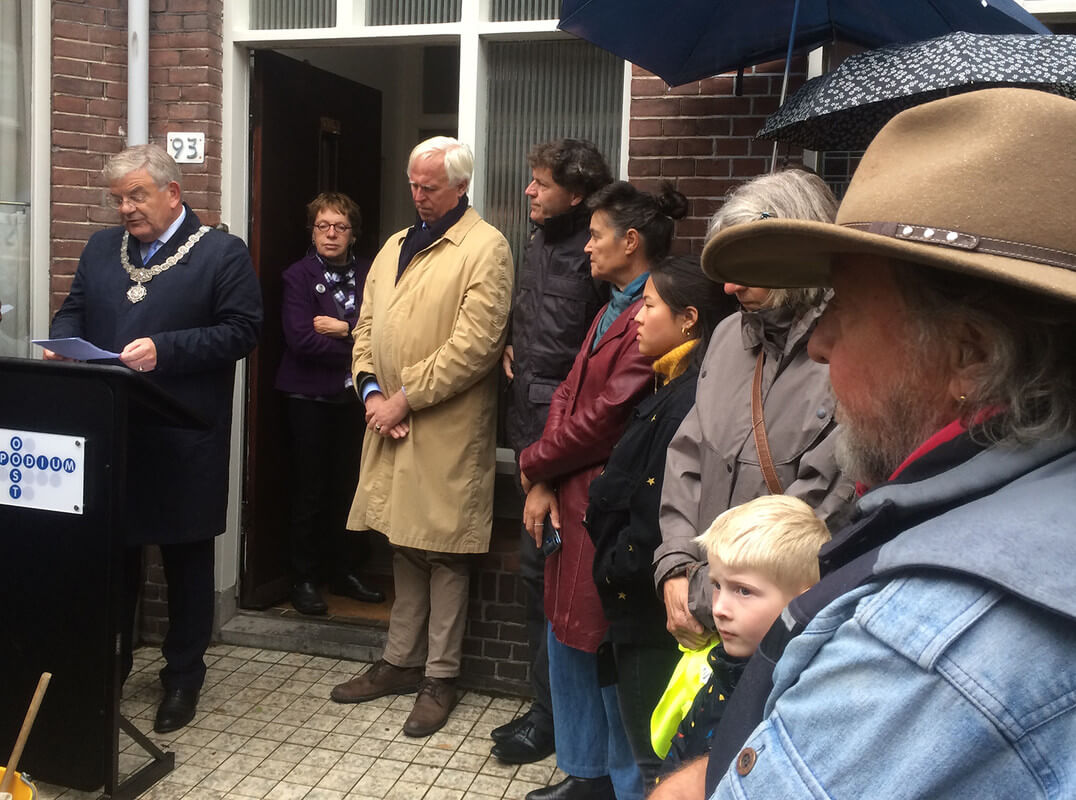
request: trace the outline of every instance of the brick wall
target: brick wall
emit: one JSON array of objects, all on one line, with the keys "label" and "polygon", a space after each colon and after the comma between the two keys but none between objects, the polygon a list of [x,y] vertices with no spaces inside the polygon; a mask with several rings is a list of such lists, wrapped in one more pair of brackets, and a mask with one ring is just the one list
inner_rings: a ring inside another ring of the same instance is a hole
[{"label": "brick wall", "polygon": [[[671,89],[663,81],[637,66],[632,69],[628,177],[637,187],[653,192],[667,179],[690,200],[688,216],[677,224],[676,252],[701,253],[708,219],[720,205],[725,195],[743,181],[768,171],[773,145],[771,141],[753,139],[767,116],[778,109],[784,61],[762,64],[744,72],[741,97],[734,93],[734,75],[721,75]],[[802,85],[806,74],[806,58],[794,58],[790,79],[789,94]],[[778,159],[779,165],[787,158],[790,164],[801,163],[801,150],[782,146]]]},{"label": "brick wall", "polygon": [[[117,223],[116,213],[104,205],[105,191],[99,174],[107,157],[126,146],[127,0],[95,0],[88,2],[57,0],[53,4],[52,93],[51,306],[54,311],[66,296],[83,246],[94,231]],[[206,224],[217,224],[220,215],[223,0],[152,0],[150,22],[150,141],[163,145],[167,130],[202,131],[206,132],[206,162],[182,166],[185,199]]]}]

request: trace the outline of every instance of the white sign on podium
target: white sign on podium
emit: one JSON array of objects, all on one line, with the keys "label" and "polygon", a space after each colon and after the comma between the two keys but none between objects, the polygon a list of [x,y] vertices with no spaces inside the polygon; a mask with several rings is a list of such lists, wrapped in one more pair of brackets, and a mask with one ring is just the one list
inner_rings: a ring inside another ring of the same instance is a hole
[{"label": "white sign on podium", "polygon": [[12,506],[82,515],[84,511],[85,468],[85,439],[81,437],[0,428],[0,504]]}]

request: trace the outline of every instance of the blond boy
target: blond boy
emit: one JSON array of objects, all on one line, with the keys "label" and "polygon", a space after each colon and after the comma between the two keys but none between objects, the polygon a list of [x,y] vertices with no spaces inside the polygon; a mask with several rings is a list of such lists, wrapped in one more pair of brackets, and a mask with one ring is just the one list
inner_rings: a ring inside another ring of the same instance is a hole
[{"label": "blond boy", "polygon": [[707,684],[700,689],[690,711],[676,732],[662,768],[663,775],[710,750],[712,735],[748,659],[754,653],[765,634],[791,600],[809,589],[819,578],[818,551],[830,537],[827,527],[804,501],[787,495],[766,495],[723,512],[696,541],[707,556],[713,591],[712,615],[722,641],[709,652],[708,661],[713,672]]}]

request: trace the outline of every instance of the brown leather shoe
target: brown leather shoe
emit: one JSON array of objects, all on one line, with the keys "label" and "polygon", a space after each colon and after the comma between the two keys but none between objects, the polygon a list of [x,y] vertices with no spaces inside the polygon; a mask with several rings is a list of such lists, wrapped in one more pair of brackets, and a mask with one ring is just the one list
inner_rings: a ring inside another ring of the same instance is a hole
[{"label": "brown leather shoe", "polygon": [[458,700],[455,678],[439,678],[425,677],[420,685],[413,709],[403,726],[404,734],[411,737],[420,737],[429,736],[443,727]]},{"label": "brown leather shoe", "polygon": [[365,672],[346,682],[333,687],[330,698],[339,703],[359,703],[392,694],[409,694],[418,690],[423,676],[423,667],[401,668],[379,659]]}]

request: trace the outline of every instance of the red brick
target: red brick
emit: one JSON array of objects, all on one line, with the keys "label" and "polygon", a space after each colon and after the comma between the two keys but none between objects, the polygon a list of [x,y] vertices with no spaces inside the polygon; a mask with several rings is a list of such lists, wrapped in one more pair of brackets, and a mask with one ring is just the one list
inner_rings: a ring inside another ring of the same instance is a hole
[{"label": "red brick", "polygon": [[667,86],[664,81],[655,77],[633,77],[631,81],[631,92],[634,97],[661,97],[665,95]]},{"label": "red brick", "polygon": [[52,72],[53,76],[61,75],[79,78],[85,78],[89,76],[89,63],[85,61],[63,58],[54,58],[52,64]]},{"label": "red brick", "polygon": [[88,102],[87,98],[75,97],[63,94],[54,94],[52,98],[52,110],[57,111],[78,114],[83,114],[87,113]]},{"label": "red brick", "polygon": [[667,177],[690,176],[695,176],[695,160],[690,158],[668,158],[660,160],[661,169],[660,174]]},{"label": "red brick", "polygon": [[164,34],[160,35],[155,41],[165,48],[175,50],[194,48],[202,48],[209,49],[222,46],[220,37],[209,31],[183,31]]},{"label": "red brick", "polygon": [[53,39],[52,46],[53,56],[89,61],[99,61],[103,58],[104,50],[102,45],[66,39]]},{"label": "red brick", "polygon": [[777,111],[780,106],[779,97],[770,95],[771,96],[761,96],[752,98],[751,108],[749,113],[756,115],[761,115],[768,116]]},{"label": "red brick", "polygon": [[59,75],[55,75],[52,79],[53,93],[63,93],[86,97],[104,97],[104,82],[100,81]]},{"label": "red brick", "polygon": [[688,218],[678,222],[676,226],[676,233],[678,237],[704,237],[706,233],[708,225],[706,220],[695,218]]},{"label": "red brick", "polygon": [[105,86],[105,97],[121,100],[126,100],[127,94],[127,88],[126,83],[107,82]]},{"label": "red brick", "polygon": [[696,118],[673,117],[660,121],[661,133],[667,136],[692,136],[696,134]]},{"label": "red brick", "polygon": [[732,119],[732,136],[741,136],[754,137],[765,123],[765,117],[737,117]]},{"label": "red brick", "polygon": [[82,116],[60,113],[54,113],[52,117],[52,124],[54,129],[77,132],[92,133],[100,133],[103,129],[103,123],[101,119],[88,116]]},{"label": "red brick", "polygon": [[67,21],[60,19],[54,19],[52,25],[52,36],[56,38],[70,39],[80,41],[91,41],[91,34],[104,29],[89,26],[79,23]]},{"label": "red brick", "polygon": [[673,155],[677,155],[677,140],[665,138],[658,139],[652,138],[636,139],[629,141],[629,156],[650,156]]},{"label": "red brick", "polygon": [[681,178],[678,186],[679,190],[685,194],[692,197],[697,196],[718,196],[724,194],[727,183],[726,181],[708,177]]},{"label": "red brick", "polygon": [[684,156],[708,156],[712,155],[714,149],[713,140],[710,138],[686,138],[678,140],[678,154]]},{"label": "red brick", "polygon": [[87,153],[74,150],[57,150],[52,153],[52,162],[53,166],[99,171],[103,166],[103,157],[98,154]]},{"label": "red brick", "polygon": [[180,62],[180,51],[173,49],[152,48],[149,54],[149,64],[153,67],[167,67],[178,66]]},{"label": "red brick", "polygon": [[731,121],[729,117],[715,116],[708,116],[695,119],[696,132],[701,135],[728,136],[731,130]]},{"label": "red brick", "polygon": [[155,32],[163,32],[176,31],[182,29],[182,17],[172,14],[159,13],[152,16],[151,21],[151,29]]},{"label": "red brick", "polygon": [[750,154],[751,143],[751,139],[747,137],[730,137],[726,136],[715,139],[715,144],[714,153],[718,156],[743,156]]},{"label": "red brick", "polygon": [[151,88],[151,96],[153,101],[165,102],[176,101],[181,99],[183,92],[181,87],[165,85],[153,85]]},{"label": "red brick", "polygon": [[185,13],[200,12],[205,10],[205,0],[167,0],[166,5],[167,12],[180,13]]},{"label": "red brick", "polygon": [[204,14],[192,14],[183,16],[182,25],[183,30],[194,31],[205,30],[209,29],[211,25],[209,16]]},{"label": "red brick", "polygon": [[723,177],[727,177],[730,173],[729,159],[711,157],[709,158],[701,158],[696,160],[696,175],[700,176]]},{"label": "red brick", "polygon": [[88,207],[88,216],[91,221],[97,223],[98,227],[105,226],[113,226],[119,224],[119,216],[116,210],[103,204]]},{"label": "red brick", "polygon": [[633,117],[658,117],[675,116],[679,114],[681,100],[677,98],[647,98],[643,99],[632,99],[630,106],[630,112]]},{"label": "red brick", "polygon": [[731,159],[731,169],[733,177],[744,177],[748,178],[764,174],[769,170],[769,159],[753,158]]},{"label": "red brick", "polygon": [[52,203],[51,216],[52,220],[59,220],[71,222],[83,222],[88,221],[87,210],[87,205],[74,205],[59,203]]},{"label": "red brick", "polygon": [[108,81],[117,82],[126,81],[128,72],[125,65],[101,63],[90,63],[90,76],[93,78]]},{"label": "red brick", "polygon": [[95,232],[100,229],[100,226],[89,223],[84,223],[60,221],[53,221],[50,228],[51,234],[54,238],[65,238],[85,241]]},{"label": "red brick", "polygon": [[67,186],[53,186],[52,191],[52,200],[54,205],[59,203],[89,205],[99,205],[103,203],[104,197],[103,189],[98,188]]},{"label": "red brick", "polygon": [[222,67],[222,56],[219,50],[215,51],[208,49],[192,49],[180,51],[180,63],[184,66],[210,66],[219,69]]},{"label": "red brick", "polygon": [[704,95],[732,95],[733,91],[733,78],[728,76],[721,76],[703,79],[700,83],[700,93]]},{"label": "red brick", "polygon": [[633,180],[640,177],[655,177],[661,175],[661,160],[656,158],[637,159],[631,158],[628,163],[628,172],[629,180]]},{"label": "red brick", "polygon": [[88,102],[88,113],[104,118],[126,118],[126,109],[120,104],[110,99],[95,99]]},{"label": "red brick", "polygon": [[66,3],[52,3],[52,12],[54,20],[59,20],[82,23],[90,25],[103,25],[105,21],[105,10],[99,7],[88,7],[84,5],[74,5]]},{"label": "red brick", "polygon": [[206,85],[198,85],[196,86],[187,86],[181,87],[180,96],[183,101],[195,102],[220,103],[222,99],[220,91],[214,87]]},{"label": "red brick", "polygon": [[680,86],[671,87],[667,90],[667,94],[678,96],[687,96],[698,95],[700,92],[700,82],[690,82],[690,83],[679,85]]},{"label": "red brick", "polygon": [[[770,77],[761,75],[745,75],[742,84],[742,91],[744,95],[764,95],[772,93]],[[775,90],[779,91],[780,84],[778,79]]]}]

